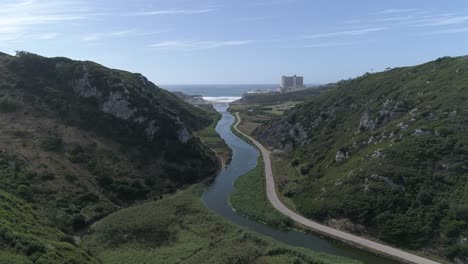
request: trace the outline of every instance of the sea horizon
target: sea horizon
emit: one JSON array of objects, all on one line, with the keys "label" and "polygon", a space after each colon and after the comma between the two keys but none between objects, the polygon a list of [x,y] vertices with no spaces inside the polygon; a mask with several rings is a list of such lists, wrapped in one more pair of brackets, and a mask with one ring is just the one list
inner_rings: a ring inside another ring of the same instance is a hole
[{"label": "sea horizon", "polygon": [[246,93],[250,91],[274,91],[278,90],[279,86],[278,84],[192,84],[194,85],[187,84],[182,85],[164,85],[158,86],[169,91],[173,92],[177,91],[185,93],[189,95],[200,95],[204,97],[210,98],[229,97],[236,97],[237,99],[241,97]]}]

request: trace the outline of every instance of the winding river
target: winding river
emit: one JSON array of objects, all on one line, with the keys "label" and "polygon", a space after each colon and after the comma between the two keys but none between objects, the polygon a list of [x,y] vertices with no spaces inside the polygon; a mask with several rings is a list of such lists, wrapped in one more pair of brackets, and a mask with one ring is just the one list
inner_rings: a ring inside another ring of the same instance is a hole
[{"label": "winding river", "polygon": [[235,135],[231,130],[231,126],[234,122],[234,118],[227,110],[228,104],[217,104],[214,108],[223,115],[216,127],[216,130],[232,150],[232,160],[229,166],[220,171],[214,182],[207,188],[202,197],[206,206],[211,210],[232,222],[248,229],[282,242],[291,246],[307,248],[319,252],[342,256],[358,260],[364,263],[375,264],[385,264],[396,263],[391,261],[337,242],[317,235],[300,232],[292,230],[282,231],[275,229],[248,219],[237,213],[231,207],[229,201],[229,194],[235,190],[233,184],[236,179],[256,167],[257,161],[259,154],[256,149]]}]

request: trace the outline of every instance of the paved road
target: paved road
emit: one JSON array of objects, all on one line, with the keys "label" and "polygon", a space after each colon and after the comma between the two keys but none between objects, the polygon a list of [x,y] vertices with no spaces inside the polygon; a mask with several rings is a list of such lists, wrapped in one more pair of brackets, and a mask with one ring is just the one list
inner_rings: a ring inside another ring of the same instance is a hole
[{"label": "paved road", "polygon": [[241,120],[239,113],[236,113],[237,121],[233,128],[254,143],[261,152],[264,162],[266,181],[267,197],[270,202],[278,211],[287,216],[296,222],[318,233],[338,240],[359,248],[379,254],[404,263],[427,264],[437,264],[438,262],[433,261],[407,252],[351,234],[323,225],[306,218],[287,208],[280,200],[277,195],[271,166],[270,155],[270,151],[257,141],[244,133],[237,128]]}]

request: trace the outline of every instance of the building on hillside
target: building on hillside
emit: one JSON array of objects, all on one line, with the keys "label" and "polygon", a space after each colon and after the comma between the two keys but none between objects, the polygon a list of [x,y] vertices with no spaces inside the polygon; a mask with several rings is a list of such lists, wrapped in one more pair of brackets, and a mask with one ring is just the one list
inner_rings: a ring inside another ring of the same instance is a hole
[{"label": "building on hillside", "polygon": [[298,76],[294,75],[295,76],[283,76],[282,75],[280,88],[282,92],[287,92],[304,89],[305,88],[302,76]]}]

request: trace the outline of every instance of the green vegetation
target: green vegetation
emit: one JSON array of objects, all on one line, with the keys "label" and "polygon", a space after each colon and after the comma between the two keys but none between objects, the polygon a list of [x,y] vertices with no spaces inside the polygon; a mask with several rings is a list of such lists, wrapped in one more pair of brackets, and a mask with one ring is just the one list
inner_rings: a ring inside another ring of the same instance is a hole
[{"label": "green vegetation", "polygon": [[468,114],[468,57],[450,58],[446,57],[415,67],[399,68],[380,73],[370,74],[351,80],[340,82],[333,88],[260,127],[253,134],[265,145],[288,152],[289,175],[281,175],[279,188],[283,195],[293,201],[297,210],[308,217],[327,222],[333,219],[349,220],[366,228],[363,232],[400,247],[411,249],[429,248],[450,259],[467,257],[468,220],[465,213],[468,203]]},{"label": "green vegetation", "polygon": [[13,101],[7,100],[0,100],[0,113],[8,113],[15,112],[17,110],[18,106],[18,104]]},{"label": "green vegetation", "polygon": [[196,132],[197,136],[200,138],[203,143],[207,145],[210,149],[214,150],[224,165],[230,164],[229,163],[232,155],[231,150],[220,136],[215,129],[218,122],[221,118],[221,114],[216,111],[212,105],[200,105],[205,111],[211,115],[213,121],[210,125],[203,129]]},{"label": "green vegetation", "polygon": [[[24,183],[12,195],[0,189],[0,263],[55,263],[59,262],[74,263],[176,263],[182,261],[189,263],[282,263],[286,262],[297,263],[356,263],[346,259],[313,252],[308,250],[289,247],[238,228],[216,216],[207,210],[199,198],[204,188],[200,185],[196,185],[171,197],[118,211],[99,221],[82,239],[79,245],[73,237],[58,230],[54,221],[46,216],[44,211],[34,209],[35,206],[15,196],[33,201],[37,197],[36,193],[30,193],[29,186],[32,177],[20,162],[15,161],[14,158],[3,155],[1,159],[0,173],[2,181],[1,186],[9,186],[13,178],[24,179]],[[75,205],[96,202],[99,198],[91,194],[74,197],[70,204]],[[71,220],[70,225],[77,229],[82,228],[87,219],[83,215],[77,214]],[[56,201],[64,205],[68,201]]]},{"label": "green vegetation", "polygon": [[276,115],[276,116],[281,115],[288,110],[292,109],[293,108],[301,102],[298,102],[288,101],[281,104],[269,105],[267,105],[262,107],[262,110],[269,114]]},{"label": "green vegetation", "polygon": [[235,103],[251,105],[277,105],[293,101],[298,102],[302,102],[311,98],[334,86],[332,85],[325,85],[323,86],[315,87],[299,91],[284,93],[276,93],[258,94],[254,93],[250,94],[244,94],[242,98]]},{"label": "green vegetation", "polygon": [[[50,263],[59,262],[82,263],[95,263],[87,253],[78,247],[72,237],[60,231],[49,223],[46,216],[32,207],[27,201],[31,202],[36,200],[36,194],[32,191],[30,186],[35,182],[35,175],[25,170],[23,166],[13,158],[4,154],[0,154],[0,185],[1,187],[0,192],[0,262],[9,261],[6,263]],[[13,190],[12,193],[7,193],[4,189]]]},{"label": "green vegetation", "polygon": [[208,211],[200,200],[200,196],[203,189],[201,185],[196,185],[171,197],[161,200],[122,210],[112,214],[102,220],[92,229],[91,233],[84,241],[84,245],[104,263],[217,263],[356,263],[346,259],[313,252],[305,249],[293,248],[256,235],[236,227]]},{"label": "green vegetation", "polygon": [[63,148],[63,143],[61,138],[53,137],[47,137],[40,142],[40,147],[45,151],[60,152]]},{"label": "green vegetation", "polygon": [[280,213],[271,205],[266,196],[265,188],[264,167],[263,163],[260,158],[256,168],[244,175],[239,177],[234,183],[236,190],[231,194],[230,199],[233,208],[240,213],[256,221],[264,223],[277,228],[286,228],[292,226],[292,221],[288,218]]}]

